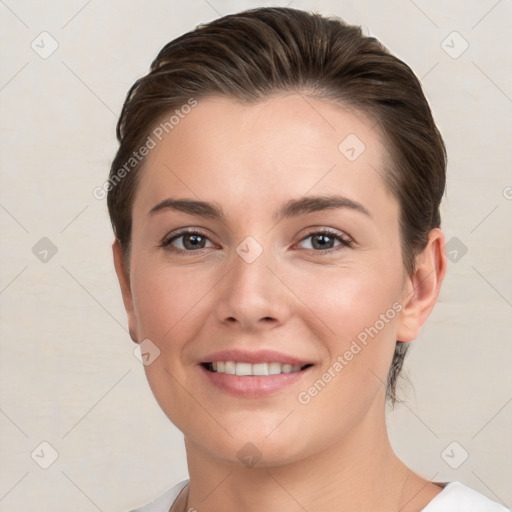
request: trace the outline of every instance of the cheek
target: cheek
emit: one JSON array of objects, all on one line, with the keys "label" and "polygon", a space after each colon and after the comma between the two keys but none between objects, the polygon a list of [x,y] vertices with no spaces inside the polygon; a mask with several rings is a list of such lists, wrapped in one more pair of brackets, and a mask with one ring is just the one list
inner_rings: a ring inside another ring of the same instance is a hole
[{"label": "cheek", "polygon": [[401,295],[401,276],[399,267],[389,264],[385,267],[381,265],[367,266],[346,264],[348,265],[335,269],[324,269],[314,272],[306,272],[302,270],[292,277],[293,288],[309,309],[316,320],[317,325],[323,324],[330,339],[335,340],[334,346],[343,346],[349,339],[355,339],[360,333],[362,339],[367,329],[375,327],[385,335],[389,335],[396,322],[397,302]]},{"label": "cheek", "polygon": [[165,341],[174,338],[178,332],[183,333],[183,329],[197,324],[194,319],[194,315],[200,308],[198,307],[202,298],[211,287],[209,279],[201,271],[193,272],[163,266],[159,267],[149,262],[143,265],[139,264],[132,280],[135,313],[137,317],[139,332],[139,336],[151,339],[163,350],[170,344]]},{"label": "cheek", "polygon": [[398,314],[402,307],[399,301],[401,289],[401,270],[399,266],[389,265],[385,268],[380,266],[364,271],[354,268],[339,269],[335,275],[316,275],[314,281],[316,287],[307,289],[307,283],[303,281],[301,293],[310,309],[317,315],[316,326],[324,326],[326,335],[320,342],[329,354],[324,363],[322,382],[310,393],[315,397],[319,389],[324,398],[314,400],[328,409],[328,403],[337,403],[344,408],[348,404],[356,408],[364,396],[371,397],[386,381],[387,373],[393,356],[396,339]]},{"label": "cheek", "polygon": [[169,266],[160,266],[140,260],[134,270],[132,285],[139,340],[148,339],[158,347],[159,355],[149,364],[144,366],[146,377],[156,400],[169,419],[179,428],[187,430],[194,420],[194,414],[190,414],[182,404],[190,404],[190,397],[186,390],[191,387],[187,380],[187,368],[182,364],[186,345],[197,336],[202,324],[197,316],[200,312],[201,298],[205,296],[207,283],[202,279],[192,277],[198,273],[180,271],[175,268],[171,270]]}]

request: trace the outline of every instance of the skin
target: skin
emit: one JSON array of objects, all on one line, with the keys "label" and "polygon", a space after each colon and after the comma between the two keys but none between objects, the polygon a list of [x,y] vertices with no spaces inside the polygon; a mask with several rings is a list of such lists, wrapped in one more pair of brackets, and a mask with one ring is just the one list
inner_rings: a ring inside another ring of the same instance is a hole
[{"label": "skin", "polygon": [[[387,152],[373,123],[356,111],[296,93],[280,94],[248,106],[220,96],[204,99],[148,154],[133,206],[132,242],[129,271],[124,267],[120,243],[113,242],[114,259],[132,334],[137,342],[150,338],[161,353],[145,370],[151,389],[166,415],[185,435],[190,483],[172,510],[196,509],[201,512],[261,511],[419,511],[431,501],[442,489],[409,470],[395,455],[389,443],[385,422],[385,382],[397,338],[408,343],[416,338],[435,304],[446,269],[443,232],[432,229],[426,249],[417,257],[415,273],[407,275],[400,250],[399,206],[380,175]],[[266,398],[234,397],[218,390],[199,376],[198,362],[214,351],[235,347],[248,349],[271,348],[314,363],[307,378]],[[350,346],[355,337],[378,320],[396,302],[402,308],[306,406],[298,402],[298,393],[308,389]],[[348,208],[329,209],[278,220],[272,215],[290,199],[338,193],[365,206],[370,215]],[[212,201],[224,209],[226,221],[169,210],[150,215],[149,210],[168,197]],[[189,238],[178,238],[165,248],[159,246],[169,235],[189,226],[201,230],[206,238],[201,249],[194,250]],[[355,134],[367,147],[355,161],[349,161],[337,147],[350,134]],[[263,253],[249,264],[235,250],[248,235],[261,245]],[[313,245],[321,228],[329,228],[352,241],[352,247],[341,245],[337,238],[329,239],[326,250]],[[245,467],[236,453],[250,441],[262,456],[254,467]],[[188,250],[184,255],[172,249]]]}]

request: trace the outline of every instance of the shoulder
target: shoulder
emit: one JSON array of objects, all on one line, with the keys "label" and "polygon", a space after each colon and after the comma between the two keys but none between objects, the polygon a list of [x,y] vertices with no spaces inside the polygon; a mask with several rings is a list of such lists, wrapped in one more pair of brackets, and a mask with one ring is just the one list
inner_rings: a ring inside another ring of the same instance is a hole
[{"label": "shoulder", "polygon": [[[465,512],[512,512],[508,508],[488,498],[474,489],[470,488],[459,482],[451,482],[446,485],[441,493],[436,496],[421,512]],[[170,489],[162,495],[148,503],[129,512],[168,512],[170,508],[184,487],[188,484],[188,480],[184,480]]]},{"label": "shoulder", "polygon": [[170,508],[184,487],[188,484],[189,480],[184,480],[167,491],[162,495],[148,503],[142,506],[132,510],[129,512],[168,512]]},{"label": "shoulder", "polygon": [[442,492],[437,495],[421,512],[512,512],[508,508],[496,502],[491,500],[484,495],[473,489],[459,482],[451,482],[446,484]]}]

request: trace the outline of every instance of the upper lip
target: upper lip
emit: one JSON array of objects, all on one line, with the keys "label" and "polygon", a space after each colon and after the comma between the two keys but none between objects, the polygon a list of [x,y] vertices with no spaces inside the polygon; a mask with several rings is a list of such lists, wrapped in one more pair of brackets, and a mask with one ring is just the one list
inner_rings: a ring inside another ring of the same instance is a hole
[{"label": "upper lip", "polygon": [[267,362],[277,362],[283,364],[300,365],[313,364],[309,361],[300,359],[300,358],[269,349],[264,349],[252,351],[249,351],[237,349],[230,349],[212,353],[206,356],[202,363],[208,363],[222,361],[228,361],[252,363],[253,364]]}]

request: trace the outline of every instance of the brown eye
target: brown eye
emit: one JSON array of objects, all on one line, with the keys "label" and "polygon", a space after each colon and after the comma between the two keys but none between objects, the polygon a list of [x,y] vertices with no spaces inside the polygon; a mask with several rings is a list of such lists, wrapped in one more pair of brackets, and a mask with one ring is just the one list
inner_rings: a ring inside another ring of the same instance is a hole
[{"label": "brown eye", "polygon": [[301,242],[311,239],[309,246],[304,248],[313,250],[319,252],[324,252],[339,246],[348,247],[352,246],[352,241],[340,234],[325,230],[323,231],[313,232],[303,238]]},{"label": "brown eye", "polygon": [[191,230],[176,234],[171,237],[164,240],[160,246],[163,247],[180,252],[192,252],[206,248],[206,244],[209,240],[204,233],[197,231]]}]

